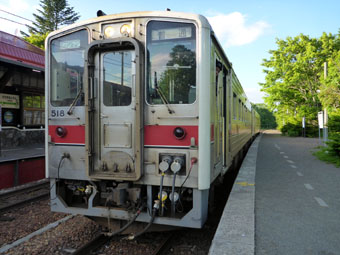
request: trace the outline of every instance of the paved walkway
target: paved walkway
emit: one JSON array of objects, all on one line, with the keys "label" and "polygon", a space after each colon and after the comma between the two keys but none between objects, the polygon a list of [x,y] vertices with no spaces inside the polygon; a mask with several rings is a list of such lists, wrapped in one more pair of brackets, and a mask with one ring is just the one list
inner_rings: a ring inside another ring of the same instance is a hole
[{"label": "paved walkway", "polygon": [[292,255],[333,255],[340,254],[340,168],[320,161],[312,154],[313,149],[319,145],[318,139],[284,137],[277,134],[264,134],[259,145],[256,168],[255,217],[255,252],[259,255],[287,254]]}]

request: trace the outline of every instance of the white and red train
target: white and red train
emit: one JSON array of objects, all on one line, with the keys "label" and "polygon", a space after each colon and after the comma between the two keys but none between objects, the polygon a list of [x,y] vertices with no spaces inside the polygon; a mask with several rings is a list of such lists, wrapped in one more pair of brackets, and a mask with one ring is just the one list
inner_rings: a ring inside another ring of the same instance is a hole
[{"label": "white and red train", "polygon": [[164,11],[136,12],[102,16],[68,26],[50,34],[46,41],[46,121],[47,175],[51,181],[51,207],[53,211],[85,215],[111,227],[119,222],[141,222],[172,226],[201,228],[207,219],[209,195],[217,178],[224,175],[259,131],[259,116],[251,106],[234,72],[207,19],[201,15]]}]

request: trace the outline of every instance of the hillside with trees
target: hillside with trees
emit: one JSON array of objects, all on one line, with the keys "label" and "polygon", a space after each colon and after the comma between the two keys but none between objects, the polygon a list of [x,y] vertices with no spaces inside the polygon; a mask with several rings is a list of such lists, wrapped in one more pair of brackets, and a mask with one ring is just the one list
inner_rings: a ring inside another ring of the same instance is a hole
[{"label": "hillside with trees", "polygon": [[265,104],[254,104],[253,106],[255,109],[259,114],[261,118],[261,129],[276,129],[277,127],[276,119],[273,113],[269,110]]}]

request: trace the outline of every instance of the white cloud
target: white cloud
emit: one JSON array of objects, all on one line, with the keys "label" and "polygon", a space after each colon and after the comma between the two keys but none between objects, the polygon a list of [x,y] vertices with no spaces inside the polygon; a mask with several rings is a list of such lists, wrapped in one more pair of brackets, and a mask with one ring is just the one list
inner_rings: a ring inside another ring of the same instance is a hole
[{"label": "white cloud", "polygon": [[234,12],[229,14],[219,14],[208,18],[209,21],[214,31],[221,42],[225,47],[235,46],[239,46],[251,43],[257,39],[260,36],[265,33],[266,30],[270,28],[270,26],[267,22],[263,21],[258,21],[252,24],[246,24],[247,17],[239,12]]}]

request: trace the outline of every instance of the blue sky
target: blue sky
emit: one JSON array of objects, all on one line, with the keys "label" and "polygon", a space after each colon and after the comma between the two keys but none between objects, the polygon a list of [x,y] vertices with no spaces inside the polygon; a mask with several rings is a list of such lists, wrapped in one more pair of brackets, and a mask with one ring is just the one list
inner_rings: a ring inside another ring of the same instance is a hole
[{"label": "blue sky", "polygon": [[[110,1],[106,0],[98,1],[81,0],[83,1],[69,0],[68,4],[81,14],[81,21],[95,16],[99,8],[108,14],[135,11],[164,10],[168,8],[174,11],[197,13],[208,17],[229,59],[233,64],[236,73],[245,90],[250,101],[258,103],[263,101],[258,83],[265,82],[261,64],[264,58],[269,58],[268,50],[276,49],[276,38],[284,39],[288,36],[295,36],[301,33],[315,37],[319,37],[324,32],[335,34],[340,30],[340,0],[288,0],[282,1],[270,0],[226,0],[204,1],[197,0],[147,1],[134,0],[124,1]],[[19,30],[23,30],[25,26],[1,19],[5,18],[22,23],[30,22],[8,14],[2,11],[11,12],[28,19],[33,19],[32,13],[37,13],[36,9],[39,7],[40,0],[0,0],[0,25],[0,30],[14,34]]]}]

